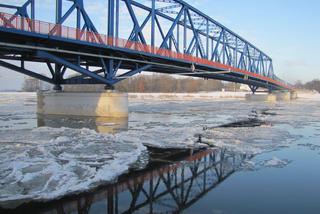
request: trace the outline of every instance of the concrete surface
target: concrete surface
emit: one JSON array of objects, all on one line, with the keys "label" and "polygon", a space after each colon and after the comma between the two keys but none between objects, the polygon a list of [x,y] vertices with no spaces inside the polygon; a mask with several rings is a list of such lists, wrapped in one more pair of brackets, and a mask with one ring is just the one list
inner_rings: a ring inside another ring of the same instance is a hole
[{"label": "concrete surface", "polygon": [[128,117],[128,96],[126,93],[122,93],[111,91],[107,91],[105,92],[38,92],[37,97],[38,99],[37,104],[37,113],[45,115],[57,115],[80,116],[103,117],[115,118],[119,118]]},{"label": "concrete surface", "polygon": [[277,99],[276,95],[272,94],[248,94],[246,95],[246,99],[247,101],[262,102],[276,102],[277,100]]}]

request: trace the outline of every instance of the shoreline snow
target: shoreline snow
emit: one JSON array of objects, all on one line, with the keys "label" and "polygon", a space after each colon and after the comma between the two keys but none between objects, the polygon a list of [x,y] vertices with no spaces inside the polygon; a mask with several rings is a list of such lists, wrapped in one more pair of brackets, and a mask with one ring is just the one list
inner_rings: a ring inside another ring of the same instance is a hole
[{"label": "shoreline snow", "polygon": [[249,92],[222,92],[218,91],[220,92],[210,92],[188,93],[129,93],[129,100],[135,101],[136,100],[166,100],[185,101],[201,100],[224,99],[244,99],[245,97]]},{"label": "shoreline snow", "polygon": [[[129,101],[146,101],[150,100],[151,101],[155,100],[168,101],[172,100],[173,101],[189,101],[200,100],[204,101],[217,100],[238,100],[245,99],[246,94],[250,94],[252,92],[245,91],[241,92],[221,91],[216,91],[212,92],[208,92],[186,93],[128,93]],[[320,99],[320,93],[312,91],[307,91],[301,90],[303,91],[297,91],[298,95],[298,98],[303,99]],[[36,97],[36,92],[0,92],[0,96],[9,96],[22,95],[30,97]]]}]

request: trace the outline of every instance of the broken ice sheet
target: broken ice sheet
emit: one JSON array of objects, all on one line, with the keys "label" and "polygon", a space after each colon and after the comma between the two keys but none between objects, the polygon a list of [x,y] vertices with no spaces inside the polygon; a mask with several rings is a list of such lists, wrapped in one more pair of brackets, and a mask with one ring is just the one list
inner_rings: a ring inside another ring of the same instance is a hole
[{"label": "broken ice sheet", "polygon": [[0,173],[1,177],[0,188],[0,203],[12,200],[24,200],[28,199],[39,200],[46,200],[56,198],[64,195],[87,190],[105,182],[110,181],[127,170],[131,164],[135,162],[140,154],[146,148],[140,143],[132,142],[124,136],[123,138],[111,135],[103,135],[88,129],[50,128],[45,127],[41,128],[37,128],[31,131],[23,131],[13,134],[9,131],[1,132]]}]

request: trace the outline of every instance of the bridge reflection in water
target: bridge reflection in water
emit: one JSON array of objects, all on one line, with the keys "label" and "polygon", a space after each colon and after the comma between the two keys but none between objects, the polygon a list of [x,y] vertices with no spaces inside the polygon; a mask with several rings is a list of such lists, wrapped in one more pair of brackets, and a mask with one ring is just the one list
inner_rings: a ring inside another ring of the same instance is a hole
[{"label": "bridge reflection in water", "polygon": [[[116,184],[102,187],[94,191],[94,192],[59,200],[48,204],[41,205],[42,208],[36,208],[39,212],[52,213],[106,213],[110,214],[117,213],[154,213],[159,212],[172,213],[181,211],[191,206],[231,175],[237,170],[244,159],[251,158],[246,155],[240,154],[234,154],[225,150],[217,149],[209,149],[211,150],[202,151],[175,161],[173,160],[166,164],[162,164],[155,166],[154,164],[139,172],[134,172],[121,176]],[[33,212],[36,209],[32,208]]]},{"label": "bridge reflection in water", "polygon": [[87,117],[73,116],[75,117],[69,116],[47,115],[37,115],[37,126],[40,127],[46,126],[56,128],[65,127],[77,129],[86,128],[94,130],[100,133],[115,133],[124,130],[128,130],[128,118],[118,118],[96,117]]}]

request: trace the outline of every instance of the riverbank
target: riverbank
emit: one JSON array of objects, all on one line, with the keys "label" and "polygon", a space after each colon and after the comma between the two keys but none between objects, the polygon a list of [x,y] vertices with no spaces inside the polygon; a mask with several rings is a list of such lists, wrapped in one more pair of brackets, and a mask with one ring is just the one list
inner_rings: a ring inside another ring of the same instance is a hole
[{"label": "riverbank", "polygon": [[[182,101],[203,100],[212,100],[239,99],[245,99],[246,94],[250,94],[252,92],[242,92],[220,91],[216,91],[212,92],[208,92],[186,93],[128,93],[129,100],[134,101],[160,100],[175,101]],[[320,93],[313,91],[302,90],[297,92],[298,94],[298,98],[307,99],[316,99],[320,98]],[[6,96],[6,99],[13,100],[16,95],[32,96],[36,96],[36,92],[0,92],[0,96]]]},{"label": "riverbank", "polygon": [[[132,101],[161,101],[159,100],[166,101],[197,101],[224,100],[241,100],[245,99],[246,95],[246,94],[250,94],[252,92],[240,92],[220,91],[216,91],[214,92],[209,92],[187,93],[129,93],[129,100]],[[319,99],[320,97],[320,93],[309,91],[298,91],[298,98],[305,99]]]},{"label": "riverbank", "polygon": [[144,100],[142,101],[149,100],[164,100],[171,101],[169,100],[176,101],[185,101],[198,100],[227,99],[244,99],[247,93],[249,92],[222,92],[218,91],[216,92],[210,92],[188,93],[129,93],[129,100]]}]

